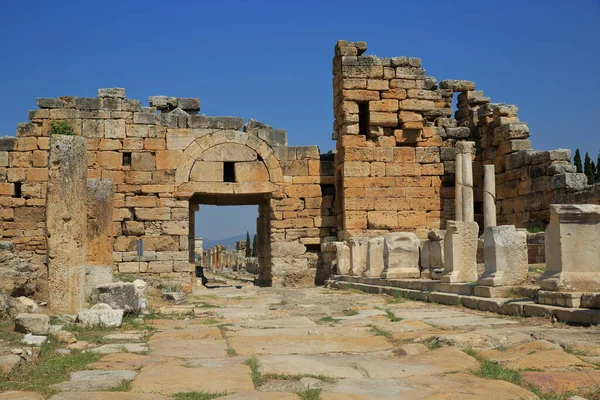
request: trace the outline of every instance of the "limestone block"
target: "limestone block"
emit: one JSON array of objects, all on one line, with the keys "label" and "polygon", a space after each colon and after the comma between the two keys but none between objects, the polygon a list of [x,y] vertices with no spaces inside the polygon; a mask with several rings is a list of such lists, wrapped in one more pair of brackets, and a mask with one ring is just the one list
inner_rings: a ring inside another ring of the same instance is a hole
[{"label": "limestone block", "polygon": [[332,274],[343,275],[348,275],[350,268],[350,251],[348,246],[343,242],[339,242],[326,242],[321,244],[321,248],[325,265],[325,267],[330,266]]},{"label": "limestone block", "polygon": [[484,246],[485,270],[482,276],[478,279],[478,284],[489,286],[504,286],[519,285],[523,283],[527,277],[528,267],[527,238],[527,232],[523,229],[517,229],[512,225],[505,225],[501,226],[489,226],[484,229]]},{"label": "limestone block", "polygon": [[66,312],[73,313],[83,306],[84,300],[85,259],[86,255],[87,227],[87,176],[88,154],[85,147],[85,138],[77,136],[53,135],[51,139],[47,196],[46,217],[49,293],[49,305],[55,312]]},{"label": "limestone block", "polygon": [[439,240],[435,241],[429,240],[429,268],[436,269],[443,268],[444,262],[444,240]]},{"label": "limestone block", "polygon": [[369,238],[367,237],[356,236],[348,239],[348,245],[350,253],[350,268],[349,275],[354,276],[361,276],[366,267],[367,258],[368,250],[368,244]]},{"label": "limestone block", "polygon": [[222,162],[225,161],[229,162],[252,161],[257,161],[257,152],[246,146],[235,143],[223,143],[210,148],[202,153],[202,161],[218,161]]},{"label": "limestone block", "polygon": [[114,310],[108,305],[103,303],[99,303],[88,309],[82,309],[77,312],[77,319],[80,323],[91,326],[115,327],[119,327],[121,326],[124,313],[124,310],[120,309]]},{"label": "limestone block", "polygon": [[223,162],[218,162],[196,161],[193,166],[191,170],[190,177],[190,181],[203,182],[222,182],[224,177],[223,170]]},{"label": "limestone block", "polygon": [[384,235],[384,269],[381,274],[381,278],[388,279],[416,278],[420,277],[419,262],[419,249],[420,241],[415,233],[403,232],[397,232]]},{"label": "limestone block", "polygon": [[25,333],[30,333],[36,335],[47,335],[49,331],[50,327],[50,320],[48,315],[42,314],[35,314],[21,313],[16,316],[15,321],[15,331]]},{"label": "limestone block", "polygon": [[114,309],[121,309],[125,311],[125,313],[136,313],[140,311],[142,299],[136,287],[133,283],[119,282],[99,285],[94,288],[90,296],[90,304],[104,303],[108,304]]},{"label": "limestone block", "polygon": [[600,205],[587,204],[583,205],[562,205],[550,205],[550,222],[545,232],[545,248],[546,270],[540,277],[539,282],[540,287],[545,290],[575,292],[579,291],[594,292],[600,291],[600,240]]},{"label": "limestone block", "polygon": [[126,92],[124,88],[102,88],[98,89],[98,96],[96,97],[103,98],[110,98],[125,99],[126,95]]},{"label": "limestone block", "polygon": [[95,286],[102,284],[111,283],[113,280],[113,266],[111,261],[110,265],[85,265],[85,297],[88,298],[92,291]]},{"label": "limestone block", "polygon": [[384,245],[384,237],[375,237],[368,240],[366,269],[364,270],[362,275],[366,277],[379,277],[384,269],[384,257],[383,253]]},{"label": "limestone block", "polygon": [[446,283],[465,283],[477,281],[477,273],[476,258],[479,227],[476,222],[447,221],[447,229],[444,241],[444,272],[441,278],[441,282]]},{"label": "limestone block", "polygon": [[93,265],[108,265],[112,264],[113,239],[112,230],[114,190],[112,180],[92,179],[88,179],[87,184],[87,232],[86,255],[86,263]]},{"label": "limestone block", "polygon": [[235,178],[236,182],[269,182],[269,175],[268,171],[263,162],[259,161],[251,161],[249,162],[237,162],[234,164]]}]

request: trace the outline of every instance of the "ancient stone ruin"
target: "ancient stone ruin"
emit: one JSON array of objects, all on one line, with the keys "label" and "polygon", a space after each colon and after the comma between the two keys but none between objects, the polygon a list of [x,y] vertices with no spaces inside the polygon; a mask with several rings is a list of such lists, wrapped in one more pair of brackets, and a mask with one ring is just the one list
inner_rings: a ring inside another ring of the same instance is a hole
[{"label": "ancient stone ruin", "polygon": [[[585,226],[598,219],[595,206],[550,206],[554,204],[600,203],[600,187],[586,185],[586,177],[570,165],[570,150],[533,151],[527,124],[519,120],[517,106],[493,102],[467,80],[437,80],[426,75],[419,58],[402,57],[384,58],[366,55],[367,43],[338,41],[333,62],[334,150],[323,154],[316,146],[288,146],[286,132],[251,119],[200,115],[200,99],[151,95],[148,106],[127,97],[124,88],[99,89],[96,98],[61,97],[37,99],[38,109],[29,112],[30,121],[17,125],[17,136],[0,138],[0,239],[13,242],[17,251],[32,251],[47,264],[51,307],[72,312],[82,307],[93,283],[110,282],[110,273],[168,276],[179,279],[190,279],[195,269],[194,212],[204,205],[258,205],[257,234],[258,283],[264,285],[322,285],[332,274],[388,280],[425,278],[442,286],[480,281],[482,287],[518,284],[527,265],[527,244],[522,229],[551,223],[546,237],[558,245],[546,248],[548,268],[541,285],[548,292],[571,286],[574,291],[600,291],[598,284],[580,285],[579,267],[568,260],[569,251],[577,251],[584,260],[592,256],[561,236],[563,226],[581,220]],[[477,272],[477,238],[483,233],[485,244],[485,275]],[[67,122],[74,135],[51,135],[54,122]],[[586,282],[597,282],[600,271],[594,263],[586,265]],[[144,241],[144,255],[137,257],[138,240]],[[458,100],[456,111],[451,107],[455,94]]]}]

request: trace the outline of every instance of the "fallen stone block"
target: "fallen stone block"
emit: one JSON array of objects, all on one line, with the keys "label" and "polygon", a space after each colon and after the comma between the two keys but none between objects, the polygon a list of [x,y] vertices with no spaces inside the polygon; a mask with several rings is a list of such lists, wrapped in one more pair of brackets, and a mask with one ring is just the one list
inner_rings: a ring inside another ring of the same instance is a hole
[{"label": "fallen stone block", "polygon": [[77,317],[78,322],[86,325],[93,326],[118,327],[121,326],[124,313],[124,310],[120,309],[114,310],[107,304],[102,303],[98,303],[90,309],[79,310]]},{"label": "fallen stone block", "polygon": [[34,335],[30,333],[29,333],[25,335],[23,339],[23,343],[30,345],[39,346],[43,345],[46,342],[47,338],[46,336],[38,335]]},{"label": "fallen stone block", "polygon": [[42,314],[27,314],[23,313],[17,315],[15,319],[15,331],[25,333],[31,333],[35,335],[44,335],[48,334],[50,327],[50,320],[48,315]]},{"label": "fallen stone block", "polygon": [[113,309],[123,309],[126,314],[137,313],[141,310],[141,296],[134,283],[118,282],[114,283],[104,284],[94,287],[90,296],[90,301],[92,304],[103,303],[108,304]]}]

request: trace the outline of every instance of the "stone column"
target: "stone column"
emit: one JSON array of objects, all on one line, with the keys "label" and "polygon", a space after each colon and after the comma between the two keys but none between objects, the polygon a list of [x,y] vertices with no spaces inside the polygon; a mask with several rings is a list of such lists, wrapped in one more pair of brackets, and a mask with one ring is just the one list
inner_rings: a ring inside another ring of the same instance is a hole
[{"label": "stone column", "polygon": [[444,240],[444,272],[440,280],[443,283],[465,283],[477,281],[477,266],[476,261],[478,234],[479,228],[476,222],[447,221],[447,228]]},{"label": "stone column", "polygon": [[86,297],[90,294],[93,288],[98,285],[112,282],[113,274],[113,244],[114,240],[112,232],[113,222],[113,213],[114,189],[112,180],[100,179],[87,179],[87,230],[86,253],[86,288],[85,293]]},{"label": "stone column", "polygon": [[414,233],[400,232],[395,233],[389,233],[384,236],[384,269],[381,275],[382,278],[389,279],[420,278],[419,259],[419,253],[420,241]]},{"label": "stone column", "polygon": [[495,165],[484,165],[484,182],[483,195],[484,217],[484,227],[492,226],[496,226],[496,206],[495,202],[496,198],[495,193]]},{"label": "stone column", "polygon": [[560,205],[550,205],[550,222],[545,231],[545,246],[546,270],[540,277],[538,283],[542,289],[552,291],[575,292],[600,292],[600,205]]},{"label": "stone column", "polygon": [[461,168],[462,172],[462,220],[465,222],[474,222],[474,207],[473,184],[472,159],[472,154],[475,143],[463,141],[456,144],[456,146],[461,154],[461,160],[462,164]]},{"label": "stone column", "polygon": [[517,229],[512,225],[505,225],[503,226],[489,226],[484,228],[484,243],[485,271],[479,279],[477,284],[488,286],[512,286],[521,284],[527,279],[528,265],[527,238],[526,230],[522,229]]},{"label": "stone column", "polygon": [[50,140],[50,148],[46,202],[46,230],[49,286],[49,306],[53,312],[74,314],[84,306],[86,249],[87,233],[87,181],[88,157],[84,138],[79,136],[53,135]]},{"label": "stone column", "polygon": [[462,168],[463,160],[462,154],[457,147],[455,154],[455,221],[463,221],[463,194],[462,190],[463,182],[463,172]]},{"label": "stone column", "polygon": [[366,269],[362,272],[364,277],[374,277],[379,278],[384,268],[384,237],[375,237],[368,240]]}]

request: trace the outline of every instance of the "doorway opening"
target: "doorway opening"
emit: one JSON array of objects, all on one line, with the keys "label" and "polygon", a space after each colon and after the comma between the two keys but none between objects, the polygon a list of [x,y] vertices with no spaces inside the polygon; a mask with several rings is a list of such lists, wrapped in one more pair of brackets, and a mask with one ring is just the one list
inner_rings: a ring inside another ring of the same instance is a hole
[{"label": "doorway opening", "polygon": [[233,273],[251,278],[258,284],[267,284],[271,281],[270,264],[269,205],[267,196],[263,194],[250,195],[240,194],[195,194],[190,200],[190,261],[202,267],[205,272],[211,271],[218,273]]}]

